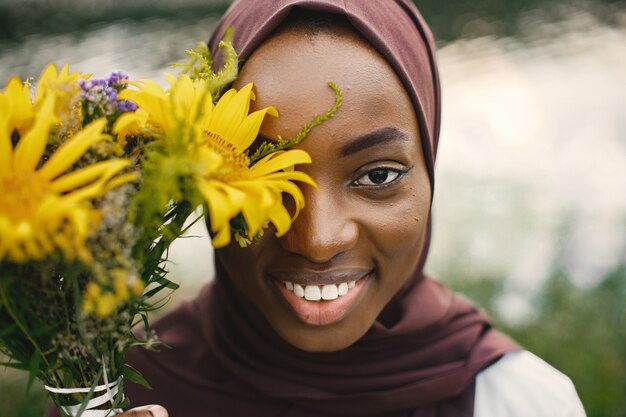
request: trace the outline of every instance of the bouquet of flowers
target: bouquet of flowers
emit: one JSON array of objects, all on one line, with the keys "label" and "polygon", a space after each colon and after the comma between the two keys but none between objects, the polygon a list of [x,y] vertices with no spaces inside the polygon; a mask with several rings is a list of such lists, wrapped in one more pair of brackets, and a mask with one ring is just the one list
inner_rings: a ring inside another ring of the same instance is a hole
[{"label": "bouquet of flowers", "polygon": [[[31,381],[38,377],[65,416],[114,416],[129,403],[123,388],[125,379],[147,384],[140,374],[124,363],[124,353],[133,346],[153,347],[158,338],[149,328],[148,313],[164,304],[162,291],[178,287],[168,279],[164,264],[169,245],[185,232],[185,221],[201,208],[203,213],[194,220],[206,218],[215,248],[230,244],[232,236],[243,247],[259,237],[271,223],[279,236],[285,233],[305,201],[295,181],[315,186],[311,178],[293,166],[312,162],[306,152],[287,148],[301,141],[313,127],[333,116],[341,104],[341,92],[330,82],[336,94],[335,105],[325,114],[316,117],[295,136],[255,144],[261,123],[266,116],[279,116],[273,106],[250,113],[250,101],[254,99],[252,84],[222,92],[237,77],[237,57],[227,37],[221,44],[226,62],[220,72],[214,72],[206,45],[187,51],[189,58],[178,76],[167,75],[169,87],[165,90],[152,80],[132,81],[120,71],[101,79],[48,65],[32,90],[30,82],[12,78],[0,94],[0,350],[9,360],[2,365],[30,371]],[[291,196],[295,212],[288,212],[283,203],[282,194]],[[135,325],[143,326],[144,332],[132,332]]]}]

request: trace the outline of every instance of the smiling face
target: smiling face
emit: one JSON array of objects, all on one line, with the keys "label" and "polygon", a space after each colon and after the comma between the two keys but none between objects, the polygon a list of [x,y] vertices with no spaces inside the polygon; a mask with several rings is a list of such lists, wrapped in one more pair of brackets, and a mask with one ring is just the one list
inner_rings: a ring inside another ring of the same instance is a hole
[{"label": "smiling face", "polygon": [[348,29],[338,28],[329,33],[308,34],[299,29],[291,29],[274,36],[260,46],[246,62],[236,83],[237,88],[251,81],[255,84],[256,98],[255,109],[273,105],[280,111],[280,117],[267,119],[260,130],[263,137],[291,136],[316,114],[321,114],[332,105],[334,95],[326,83],[333,80],[343,92],[344,105],[334,118],[315,128],[298,147],[307,151],[313,159],[313,164],[297,167],[316,180],[319,190],[303,185],[306,205],[286,235],[277,239],[270,230],[261,240],[242,250],[236,243],[216,252],[237,287],[261,312],[280,336],[292,345],[307,351],[335,351],[348,347],[365,334],[383,308],[406,282],[417,265],[423,244],[430,203],[430,185],[421,147],[416,117],[410,99],[392,68],[377,52]]}]

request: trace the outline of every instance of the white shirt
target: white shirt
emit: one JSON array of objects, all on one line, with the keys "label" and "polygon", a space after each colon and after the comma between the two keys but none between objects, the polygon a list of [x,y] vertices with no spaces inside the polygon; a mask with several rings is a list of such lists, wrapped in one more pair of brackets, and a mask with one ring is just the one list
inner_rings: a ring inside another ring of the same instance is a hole
[{"label": "white shirt", "polygon": [[517,351],[508,353],[498,361],[480,373],[476,379],[476,385],[474,411],[474,417],[585,417],[585,412],[573,384],[569,378],[536,356],[527,351]]}]

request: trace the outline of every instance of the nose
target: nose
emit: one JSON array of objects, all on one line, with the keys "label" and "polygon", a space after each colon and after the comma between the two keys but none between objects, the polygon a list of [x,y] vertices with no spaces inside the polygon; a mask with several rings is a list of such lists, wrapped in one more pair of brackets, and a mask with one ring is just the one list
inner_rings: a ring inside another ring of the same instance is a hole
[{"label": "nose", "polygon": [[343,205],[341,192],[335,192],[331,189],[320,186],[320,189],[316,190],[310,187],[303,191],[306,204],[303,208],[287,233],[279,239],[280,244],[284,250],[301,256],[313,263],[327,263],[340,254],[348,251],[356,245],[359,233],[358,224],[354,218],[354,213]]}]

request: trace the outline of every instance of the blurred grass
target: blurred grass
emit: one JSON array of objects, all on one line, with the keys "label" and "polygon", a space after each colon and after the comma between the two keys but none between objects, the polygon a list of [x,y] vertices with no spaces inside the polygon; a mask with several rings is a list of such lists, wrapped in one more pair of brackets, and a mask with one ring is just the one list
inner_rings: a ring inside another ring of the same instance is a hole
[{"label": "blurred grass", "polygon": [[473,300],[486,310],[497,327],[514,338],[519,343],[570,377],[574,383],[589,417],[626,417],[626,265],[622,264],[608,274],[595,287],[583,288],[574,285],[564,271],[557,267],[531,301],[531,314],[520,323],[507,318],[502,314],[501,297],[508,288],[503,280],[490,277],[466,278],[458,275],[447,282],[452,288]]}]

